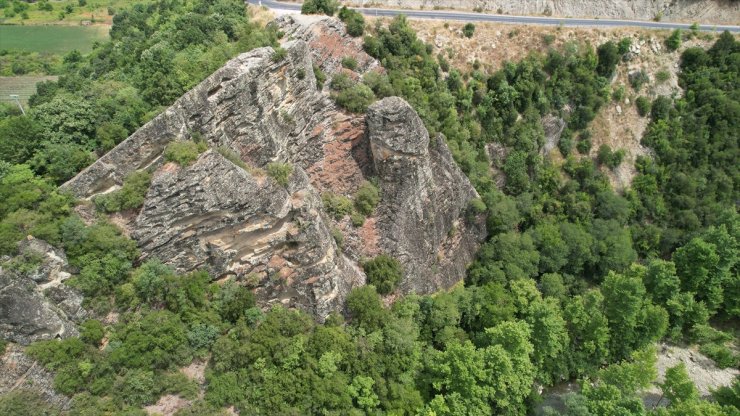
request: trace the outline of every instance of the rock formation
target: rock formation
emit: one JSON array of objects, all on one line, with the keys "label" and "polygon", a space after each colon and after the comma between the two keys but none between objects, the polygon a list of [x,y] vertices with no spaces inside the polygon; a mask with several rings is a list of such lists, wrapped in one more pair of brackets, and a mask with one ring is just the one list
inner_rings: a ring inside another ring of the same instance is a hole
[{"label": "rock formation", "polygon": [[[360,41],[345,36],[342,24],[330,19],[313,19],[307,27],[289,17],[277,22],[292,40],[284,42],[285,58],[277,58],[272,48],[261,48],[234,58],[126,140],[63,186],[82,199],[119,188],[127,173],[145,168],[154,174],[144,205],[125,226],[142,249],[142,259],[156,257],[183,272],[200,268],[208,270],[214,278],[234,277],[253,288],[261,305],[279,302],[314,313],[319,319],[340,308],[347,293],[366,279],[358,266],[361,259],[385,252],[401,259],[406,275],[399,289],[403,292],[429,293],[450,286],[461,279],[485,232],[481,219],[466,220],[468,201],[478,195],[453,161],[441,135],[431,142],[423,124],[412,108],[400,98],[389,98],[375,104],[365,116],[339,111],[327,95],[317,90],[313,69],[315,63],[329,75],[344,70],[336,63],[349,54],[361,62],[360,71],[381,70],[376,61],[362,51]],[[337,222],[324,213],[321,196],[325,192],[351,197],[363,182],[376,176],[382,194],[381,203],[361,228],[351,226],[348,217]],[[163,150],[170,141],[190,139],[204,140],[212,148],[187,167],[164,162]],[[289,163],[294,169],[285,187],[261,172],[271,162]],[[332,236],[342,232],[346,244],[340,249]],[[226,148],[241,160],[231,160],[221,155]]]},{"label": "rock formation", "polygon": [[405,292],[428,293],[450,286],[460,280],[478,248],[478,242],[485,237],[484,227],[469,223],[464,219],[469,200],[477,197],[477,193],[455,164],[442,136],[437,136],[431,146],[428,133],[422,121],[410,105],[398,97],[390,97],[373,104],[368,110],[367,123],[374,164],[383,197],[378,208],[378,224],[381,248],[400,260],[404,267],[406,275],[400,286]]},{"label": "rock formation", "polygon": [[0,338],[25,345],[38,340],[44,340],[79,335],[75,324],[85,318],[86,313],[82,306],[82,296],[73,289],[61,283],[70,275],[67,271],[66,255],[43,241],[32,238],[20,243],[19,256],[6,262],[0,266]]}]

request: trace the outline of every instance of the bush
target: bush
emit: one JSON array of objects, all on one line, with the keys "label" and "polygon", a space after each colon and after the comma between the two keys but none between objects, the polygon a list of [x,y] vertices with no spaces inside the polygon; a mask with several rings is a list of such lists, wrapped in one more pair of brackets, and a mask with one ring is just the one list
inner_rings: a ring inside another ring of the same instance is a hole
[{"label": "bush", "polygon": [[108,213],[116,212],[138,208],[143,205],[151,180],[151,175],[145,171],[131,172],[124,180],[123,186],[118,190],[97,196],[93,200],[98,210]]},{"label": "bush", "polygon": [[368,181],[363,182],[355,195],[355,207],[358,212],[366,216],[370,216],[379,202],[380,198],[379,190],[375,185]]},{"label": "bush", "polygon": [[611,40],[601,45],[597,48],[598,60],[598,64],[596,70],[598,74],[606,78],[610,78],[613,76],[616,66],[620,59],[621,54],[619,53],[618,48]]},{"label": "bush", "polygon": [[323,202],[325,211],[332,216],[338,221],[342,219],[346,215],[353,213],[353,203],[349,198],[328,192],[322,193],[322,202]]},{"label": "bush", "polygon": [[337,105],[353,113],[362,113],[366,112],[368,107],[375,101],[375,96],[372,90],[367,86],[363,84],[356,84],[353,86],[341,91],[334,96]]},{"label": "bush", "polygon": [[628,37],[625,37],[621,39],[620,40],[617,47],[618,47],[618,51],[620,55],[623,55],[629,52],[630,47],[632,43],[632,39]]},{"label": "bush", "polygon": [[614,169],[622,163],[625,153],[624,149],[620,149],[616,151],[612,151],[608,145],[604,144],[599,147],[597,158],[599,163],[603,164],[609,168]]},{"label": "bush", "polygon": [[669,51],[675,51],[681,46],[681,42],[682,38],[681,31],[677,28],[665,41],[665,45]]},{"label": "bush", "polygon": [[266,169],[268,176],[272,177],[279,184],[283,186],[287,186],[290,177],[293,171],[293,166],[289,163],[272,162],[267,165]]},{"label": "bush", "polygon": [[361,36],[364,32],[364,28],[365,22],[364,18],[361,13],[347,8],[348,7],[344,7],[339,11],[338,18],[346,24],[347,28],[347,32],[350,36],[357,37]]},{"label": "bush", "polygon": [[622,85],[620,85],[612,91],[612,97],[613,101],[617,102],[621,102],[623,99],[625,95],[625,87]]},{"label": "bush", "polygon": [[639,96],[635,101],[635,104],[639,115],[643,117],[650,113],[651,105],[650,100],[643,96]]},{"label": "bush", "polygon": [[641,88],[645,83],[649,82],[649,76],[643,69],[635,73],[631,73],[629,76],[629,80],[630,84],[634,90],[639,92]]},{"label": "bush", "polygon": [[286,58],[287,56],[287,50],[281,47],[276,47],[274,50],[273,54],[271,56],[271,60],[274,62],[279,62]]},{"label": "bush", "polygon": [[658,71],[655,75],[656,81],[660,82],[661,83],[665,82],[670,78],[670,74],[669,72],[665,70],[660,70],[662,71]]},{"label": "bush", "polygon": [[317,85],[317,87],[320,91],[322,89],[324,84],[326,80],[326,76],[324,72],[322,71],[320,67],[314,64],[313,66],[313,70]]},{"label": "bush", "polygon": [[335,75],[332,79],[330,83],[330,89],[337,91],[342,91],[351,88],[354,84],[347,74],[343,73],[340,73]]},{"label": "bush", "polygon": [[251,170],[250,169],[236,152],[225,146],[220,146],[216,149],[222,156],[237,166],[247,171]]},{"label": "bush", "polygon": [[342,66],[345,68],[352,70],[356,70],[358,66],[358,62],[357,61],[354,57],[351,57],[347,56],[349,57],[344,57],[341,62]]},{"label": "bush", "polygon": [[302,5],[301,12],[303,14],[325,14],[329,16],[333,16],[337,10],[338,5],[336,0],[305,0]]},{"label": "bush", "polygon": [[373,259],[365,262],[362,266],[367,276],[367,283],[376,287],[378,293],[383,295],[391,293],[402,278],[403,274],[400,262],[394,258],[385,254],[381,254]]},{"label": "bush", "polygon": [[97,347],[100,343],[105,335],[105,330],[101,322],[96,320],[91,319],[84,322],[80,327],[80,339],[84,342],[92,345]]},{"label": "bush", "polygon": [[191,140],[185,141],[174,141],[167,145],[164,152],[164,157],[167,162],[174,162],[181,166],[187,166],[197,159],[199,155],[207,149],[207,145],[203,142],[197,143]]},{"label": "bush", "polygon": [[472,23],[466,23],[463,27],[463,33],[465,37],[470,38],[474,35],[475,29],[475,25]]},{"label": "bush", "polygon": [[581,137],[578,142],[577,141],[576,148],[577,150],[580,154],[585,155],[589,153],[592,147],[592,142],[589,138],[585,138]]},{"label": "bush", "polygon": [[699,351],[703,354],[715,361],[715,362],[719,368],[724,368],[737,367],[740,363],[740,358],[728,347],[720,343],[709,343],[704,345],[700,346]]}]

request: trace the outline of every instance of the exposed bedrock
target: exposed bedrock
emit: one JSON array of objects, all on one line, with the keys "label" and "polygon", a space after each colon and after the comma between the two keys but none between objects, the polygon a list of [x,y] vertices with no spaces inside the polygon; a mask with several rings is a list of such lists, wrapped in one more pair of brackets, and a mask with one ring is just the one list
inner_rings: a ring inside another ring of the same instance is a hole
[{"label": "exposed bedrock", "polygon": [[82,307],[82,297],[77,291],[61,283],[68,277],[66,257],[62,251],[55,249],[45,242],[31,237],[20,243],[18,256],[0,264],[0,338],[25,345],[35,341],[52,339],[78,335],[76,324],[82,321],[88,315]]},{"label": "exposed bedrock", "polygon": [[[278,60],[272,48],[263,48],[237,56],[99,160],[63,186],[79,197],[87,198],[119,188],[128,173],[145,168],[154,174],[142,209],[126,215],[125,227],[142,249],[142,261],[155,257],[182,272],[206,268],[215,279],[232,277],[253,288],[262,307],[279,302],[311,312],[320,319],[340,308],[349,290],[366,282],[359,265],[360,260],[386,251],[402,260],[406,274],[399,291],[427,293],[448,287],[461,279],[485,233],[481,218],[466,222],[467,202],[478,195],[456,165],[441,136],[431,140],[416,112],[400,98],[389,98],[376,103],[367,114],[350,114],[338,109],[328,95],[317,90],[313,65],[324,67],[327,73],[343,70],[335,64],[347,54],[357,57],[363,71],[379,69],[376,62],[362,51],[361,41],[347,37],[340,22],[317,18],[304,27],[302,22],[283,20],[282,27],[295,39],[282,44],[287,54]],[[325,213],[320,195],[325,192],[352,197],[364,181],[377,177],[382,193],[380,205],[361,227],[353,227],[348,217],[337,221]],[[171,140],[203,139],[212,148],[187,167],[164,162],[163,150]],[[271,162],[288,163],[294,168],[286,187],[264,174],[261,169]],[[224,146],[235,152],[244,163],[234,163],[215,150]],[[339,250],[333,235],[343,233],[344,245]]]},{"label": "exposed bedrock", "polygon": [[470,222],[465,219],[469,201],[478,196],[471,184],[454,162],[442,136],[437,136],[430,145],[429,135],[420,118],[407,102],[397,97],[390,97],[373,104],[368,111],[367,122],[374,163],[383,196],[379,207],[377,221],[382,249],[401,260],[406,274],[400,288],[405,292],[428,293],[451,286],[464,276],[466,267],[473,258],[485,234],[482,218],[473,218]]},{"label": "exposed bedrock", "polygon": [[352,287],[361,284],[363,279],[346,258],[341,255],[322,216],[321,201],[302,169],[297,166],[285,187],[260,172],[251,173],[227,160],[217,152],[209,150],[189,167],[180,168],[173,164],[166,165],[156,173],[143,206],[136,220],[133,234],[146,256],[162,259],[182,273],[202,267],[216,277],[235,276],[255,289],[259,299],[265,304],[279,302],[313,312],[322,318],[337,308]]}]

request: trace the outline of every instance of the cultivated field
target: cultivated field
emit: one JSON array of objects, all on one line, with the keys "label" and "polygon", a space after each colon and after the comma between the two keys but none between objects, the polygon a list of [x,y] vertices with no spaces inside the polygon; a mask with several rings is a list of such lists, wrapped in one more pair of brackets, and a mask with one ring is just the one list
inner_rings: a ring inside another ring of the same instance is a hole
[{"label": "cultivated field", "polygon": [[24,104],[28,99],[36,90],[36,84],[41,81],[58,79],[56,76],[16,76],[12,77],[0,77],[0,102],[14,102],[10,97],[11,94],[19,95],[19,98]]},{"label": "cultivated field", "polygon": [[0,30],[0,49],[14,49],[35,52],[45,52],[63,54],[76,49],[83,53],[90,52],[95,41],[103,41],[107,39],[109,28],[105,26],[29,26],[1,25]]}]

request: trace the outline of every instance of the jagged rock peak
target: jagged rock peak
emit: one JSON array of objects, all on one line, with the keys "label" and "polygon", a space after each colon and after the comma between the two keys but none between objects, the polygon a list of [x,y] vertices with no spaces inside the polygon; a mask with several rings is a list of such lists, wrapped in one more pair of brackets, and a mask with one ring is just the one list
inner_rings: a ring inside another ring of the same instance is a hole
[{"label": "jagged rock peak", "polygon": [[404,293],[430,293],[452,286],[464,277],[467,266],[473,259],[480,243],[486,235],[483,217],[467,219],[467,210],[470,200],[479,196],[463,173],[455,163],[442,135],[431,141],[422,120],[407,102],[397,97],[388,97],[374,104],[368,109],[367,120],[368,132],[374,165],[383,197],[378,208],[377,224],[381,250],[401,260],[406,276],[399,286]]},{"label": "jagged rock peak", "polygon": [[297,40],[284,43],[283,47],[287,52],[283,59],[273,59],[274,50],[270,47],[260,48],[237,56],[180,98],[170,107],[134,133],[127,139],[62,186],[78,197],[85,198],[118,188],[127,174],[136,170],[146,169],[155,170],[162,162],[162,153],[168,142],[191,138],[196,132],[212,146],[226,146],[237,152],[243,158],[259,166],[275,160],[288,160],[306,144],[308,127],[316,124],[315,117],[321,117],[319,110],[329,105],[330,101],[317,92],[308,49],[305,42]]},{"label": "jagged rock peak", "polygon": [[375,103],[368,108],[367,119],[371,143],[375,146],[381,146],[393,152],[415,155],[424,155],[428,153],[429,141],[429,135],[421,119],[412,107],[405,101],[398,97],[389,97]]}]

